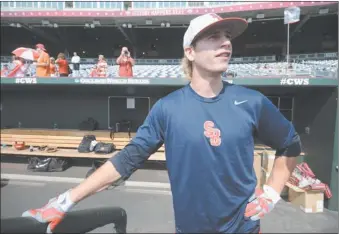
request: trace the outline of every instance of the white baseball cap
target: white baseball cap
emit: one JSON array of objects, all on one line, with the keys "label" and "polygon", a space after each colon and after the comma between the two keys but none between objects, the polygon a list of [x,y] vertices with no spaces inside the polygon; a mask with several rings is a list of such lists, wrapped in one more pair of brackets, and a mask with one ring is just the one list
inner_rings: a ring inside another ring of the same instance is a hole
[{"label": "white baseball cap", "polygon": [[231,35],[233,39],[243,33],[247,27],[248,24],[246,20],[242,18],[238,18],[234,17],[230,18],[222,18],[218,15],[214,13],[208,13],[210,14],[205,14],[197,17],[191,20],[189,26],[184,35],[183,44],[183,48],[189,47],[196,37],[208,29],[215,26],[221,26],[227,28]]}]

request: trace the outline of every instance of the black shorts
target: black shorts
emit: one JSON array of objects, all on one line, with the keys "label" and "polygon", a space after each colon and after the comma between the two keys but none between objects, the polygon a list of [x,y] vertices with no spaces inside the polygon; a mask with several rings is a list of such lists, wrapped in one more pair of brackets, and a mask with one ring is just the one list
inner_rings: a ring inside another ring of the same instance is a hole
[{"label": "black shorts", "polygon": [[73,70],[79,70],[80,68],[80,64],[78,63],[74,63],[73,66]]}]

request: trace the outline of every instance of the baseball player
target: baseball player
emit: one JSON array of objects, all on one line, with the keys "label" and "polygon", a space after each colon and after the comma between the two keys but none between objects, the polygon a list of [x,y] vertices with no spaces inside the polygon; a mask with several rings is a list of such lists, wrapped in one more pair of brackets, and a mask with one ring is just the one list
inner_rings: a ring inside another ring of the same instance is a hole
[{"label": "baseball player", "polygon": [[[154,153],[165,143],[166,147],[166,159],[173,198],[176,233],[260,233],[260,219],[272,210],[280,198],[280,194],[296,164],[296,158],[301,152],[300,139],[293,126],[266,97],[257,91],[224,82],[220,75],[227,70],[232,53],[231,40],[243,33],[247,27],[247,22],[240,18],[222,18],[215,14],[206,14],[192,19],[183,39],[184,56],[182,63],[185,74],[190,81],[186,86],[160,99],[152,108],[144,123],[138,130],[136,135],[126,147],[108,161],[83,182],[79,185],[50,200],[43,208],[25,211],[22,215],[36,218],[40,222],[50,223],[47,232],[52,232],[68,211],[83,199],[106,188],[119,179],[127,179]],[[276,150],[276,159],[269,179],[262,189],[256,189],[257,181],[253,166],[254,156],[254,137],[259,138],[262,142]]]}]

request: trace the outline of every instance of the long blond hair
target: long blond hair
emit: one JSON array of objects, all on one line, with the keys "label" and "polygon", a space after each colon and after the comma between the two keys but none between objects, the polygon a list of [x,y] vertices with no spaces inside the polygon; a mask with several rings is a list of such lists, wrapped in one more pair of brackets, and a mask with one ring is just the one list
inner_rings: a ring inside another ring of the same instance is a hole
[{"label": "long blond hair", "polygon": [[184,56],[181,61],[182,71],[183,69],[184,74],[186,79],[191,80],[192,78],[192,61],[190,61],[184,54]]},{"label": "long blond hair", "polygon": [[66,57],[65,59],[65,54],[63,53],[59,53],[57,57],[59,59],[64,59],[65,61]]},{"label": "long blond hair", "polygon": [[[186,80],[187,78],[190,82],[192,80],[193,66],[193,65],[192,61],[189,60],[185,54],[185,50],[184,53],[181,63],[182,69],[184,73]],[[196,40],[195,38],[191,44],[191,47],[194,48],[195,48],[196,44]]]}]

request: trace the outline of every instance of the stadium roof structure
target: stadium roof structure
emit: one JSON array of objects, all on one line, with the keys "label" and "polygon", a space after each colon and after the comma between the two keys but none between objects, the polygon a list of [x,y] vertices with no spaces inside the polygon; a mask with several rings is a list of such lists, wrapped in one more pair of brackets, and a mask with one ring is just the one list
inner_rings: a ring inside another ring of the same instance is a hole
[{"label": "stadium roof structure", "polygon": [[[207,13],[217,13],[224,17],[231,17],[236,16],[260,21],[283,18],[285,8],[298,5],[301,9],[301,15],[319,15],[319,10],[324,8],[328,9],[328,14],[337,14],[339,5],[335,2],[304,2],[259,2],[261,3],[252,2],[245,4],[210,7],[169,8],[167,9],[131,9],[122,11],[118,9],[74,9],[76,8],[59,10],[42,9],[37,11],[36,9],[26,9],[2,8],[1,15],[1,26],[9,26],[13,23],[18,23],[32,27],[43,27],[42,20],[47,20],[54,24],[58,24],[59,27],[85,26],[86,23],[95,21],[99,22],[98,27],[113,27],[125,24],[131,24],[131,27],[148,28],[164,27],[163,22],[169,22],[171,27],[186,27],[191,19],[199,15]],[[151,20],[151,24],[146,22],[146,20]],[[258,16],[262,14],[264,14],[264,18]]]}]

